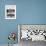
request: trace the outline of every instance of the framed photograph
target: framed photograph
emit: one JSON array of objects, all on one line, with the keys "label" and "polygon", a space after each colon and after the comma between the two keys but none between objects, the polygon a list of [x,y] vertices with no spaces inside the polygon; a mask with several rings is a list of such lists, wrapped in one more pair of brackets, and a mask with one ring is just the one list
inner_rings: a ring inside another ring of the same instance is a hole
[{"label": "framed photograph", "polygon": [[29,24],[19,24],[18,27],[18,39],[19,37],[18,41],[20,42],[21,40],[25,40],[38,41],[46,41],[46,25],[38,25],[34,24],[36,25],[31,24],[33,25]]},{"label": "framed photograph", "polygon": [[16,5],[5,5],[5,19],[16,19]]}]

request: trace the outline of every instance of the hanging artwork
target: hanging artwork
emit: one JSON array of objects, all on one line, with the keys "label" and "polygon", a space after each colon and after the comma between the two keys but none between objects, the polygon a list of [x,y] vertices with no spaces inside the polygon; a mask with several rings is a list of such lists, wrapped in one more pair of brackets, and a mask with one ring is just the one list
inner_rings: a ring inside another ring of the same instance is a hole
[{"label": "hanging artwork", "polygon": [[5,5],[5,19],[16,19],[16,5]]},{"label": "hanging artwork", "polygon": [[[32,40],[32,41],[46,41],[46,25],[30,25],[30,24],[20,24],[20,25],[18,25],[18,36],[20,40]],[[20,32],[20,35],[19,35]],[[19,28],[20,28],[20,29]],[[20,36],[20,37],[19,37]]]}]

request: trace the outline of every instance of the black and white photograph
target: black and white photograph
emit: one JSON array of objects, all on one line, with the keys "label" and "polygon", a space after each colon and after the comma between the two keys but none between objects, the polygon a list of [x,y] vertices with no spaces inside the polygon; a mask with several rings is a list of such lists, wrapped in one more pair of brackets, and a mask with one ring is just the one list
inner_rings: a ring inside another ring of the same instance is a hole
[{"label": "black and white photograph", "polygon": [[20,46],[30,46],[35,43],[35,44],[39,43],[46,42],[46,25],[37,25],[25,24],[21,24],[19,25],[18,26],[18,40],[20,44]]},{"label": "black and white photograph", "polygon": [[5,19],[16,19],[16,5],[5,5]]}]

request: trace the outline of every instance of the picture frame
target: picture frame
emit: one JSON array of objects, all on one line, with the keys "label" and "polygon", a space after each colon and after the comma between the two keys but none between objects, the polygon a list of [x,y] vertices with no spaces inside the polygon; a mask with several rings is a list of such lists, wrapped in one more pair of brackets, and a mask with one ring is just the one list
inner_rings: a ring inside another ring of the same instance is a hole
[{"label": "picture frame", "polygon": [[[18,24],[18,42],[20,42],[20,41],[25,39],[25,40],[38,41],[46,41],[46,25],[44,24]],[[26,34],[23,35],[22,33],[24,33],[23,30],[26,31],[28,30],[27,35],[28,33],[28,37],[26,38],[22,36],[26,36],[24,35]],[[22,31],[23,32],[21,32],[21,31]],[[31,33],[32,33],[32,34],[31,35]],[[36,38],[36,36],[37,36],[37,37]],[[21,38],[22,37],[22,40]]]},{"label": "picture frame", "polygon": [[5,19],[16,19],[16,5],[5,5]]}]

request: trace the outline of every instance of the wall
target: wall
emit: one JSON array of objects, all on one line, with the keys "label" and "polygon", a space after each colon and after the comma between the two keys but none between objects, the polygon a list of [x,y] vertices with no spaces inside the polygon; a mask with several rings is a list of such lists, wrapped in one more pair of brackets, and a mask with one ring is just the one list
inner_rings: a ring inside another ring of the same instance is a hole
[{"label": "wall", "polygon": [[[15,31],[17,35],[18,30],[17,29],[17,24],[46,24],[46,0],[0,0],[0,44],[4,44],[9,42],[8,41],[7,37],[9,33],[10,32],[11,32]],[[17,16],[16,20],[6,20],[5,17],[5,11],[4,13],[5,9],[5,5],[8,4],[16,4],[16,18]],[[16,42],[17,44],[17,39]]]}]

